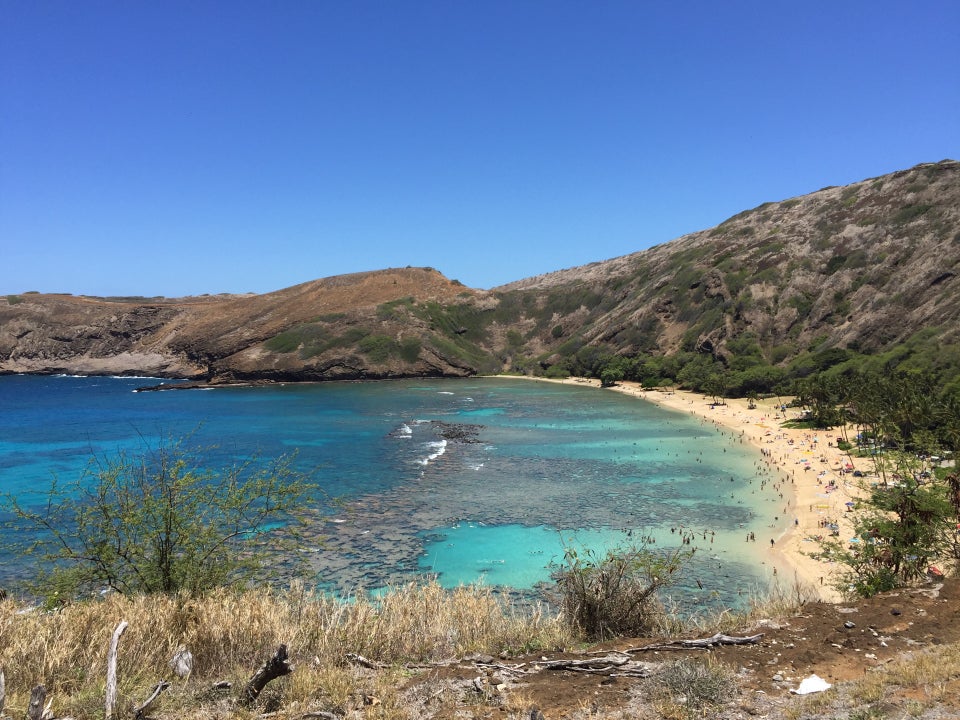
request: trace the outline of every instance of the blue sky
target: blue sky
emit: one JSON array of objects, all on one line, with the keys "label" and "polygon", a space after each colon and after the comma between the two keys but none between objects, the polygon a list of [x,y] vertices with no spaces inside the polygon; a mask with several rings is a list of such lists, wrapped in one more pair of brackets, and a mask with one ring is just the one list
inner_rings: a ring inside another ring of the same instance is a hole
[{"label": "blue sky", "polygon": [[165,295],[269,291],[329,275],[399,266],[431,266],[471,287],[487,288],[532,275],[623,255],[705,228],[749,207],[945,158],[960,159],[960,4],[952,0],[842,2],[725,1],[625,2],[542,0],[429,1],[139,2],[0,0],[0,293],[39,291],[99,295]]}]

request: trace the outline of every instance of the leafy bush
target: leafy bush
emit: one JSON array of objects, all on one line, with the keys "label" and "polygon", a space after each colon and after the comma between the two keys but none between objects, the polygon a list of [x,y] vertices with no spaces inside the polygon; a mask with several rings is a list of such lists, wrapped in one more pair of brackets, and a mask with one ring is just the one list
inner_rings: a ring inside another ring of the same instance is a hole
[{"label": "leafy bush", "polygon": [[367,356],[371,361],[380,363],[385,362],[393,355],[399,353],[399,348],[398,344],[392,337],[384,335],[368,335],[360,340],[358,344],[358,349]]},{"label": "leafy bush", "polygon": [[691,552],[679,549],[657,552],[641,544],[610,550],[602,556],[591,550],[580,552],[569,546],[566,551],[564,565],[553,573],[563,615],[573,628],[591,638],[606,638],[620,635],[640,636],[666,623],[667,614],[657,592],[676,581]]},{"label": "leafy bush", "polygon": [[565,379],[571,376],[570,371],[566,363],[560,363],[549,366],[544,372],[544,377],[551,379]]},{"label": "leafy bush", "polygon": [[264,342],[264,347],[272,352],[281,353],[289,353],[298,349],[302,341],[302,335],[299,329],[293,329],[283,332]]},{"label": "leafy bush", "polygon": [[933,206],[925,204],[912,204],[903,207],[891,218],[891,223],[895,225],[903,225],[913,221],[920,217],[929,211]]},{"label": "leafy bush", "polygon": [[273,550],[288,550],[286,539],[292,539],[299,512],[311,487],[285,457],[266,465],[253,460],[221,471],[202,470],[200,459],[177,443],[130,458],[124,455],[96,460],[93,473],[67,483],[52,482],[42,503],[29,507],[8,495],[3,508],[12,514],[14,552],[38,558],[41,568],[34,590],[42,596],[68,599],[83,593],[94,593],[105,587],[121,593],[175,592],[181,590],[201,592],[226,584],[243,583],[253,577]]},{"label": "leafy bush", "polygon": [[412,308],[415,304],[415,299],[412,297],[406,297],[384,303],[378,306],[376,312],[378,318],[382,320],[397,317],[397,310],[402,307],[407,309]]},{"label": "leafy bush", "polygon": [[421,343],[419,339],[414,337],[409,337],[402,340],[399,345],[399,354],[404,361],[411,363],[416,362],[419,357],[421,347]]}]

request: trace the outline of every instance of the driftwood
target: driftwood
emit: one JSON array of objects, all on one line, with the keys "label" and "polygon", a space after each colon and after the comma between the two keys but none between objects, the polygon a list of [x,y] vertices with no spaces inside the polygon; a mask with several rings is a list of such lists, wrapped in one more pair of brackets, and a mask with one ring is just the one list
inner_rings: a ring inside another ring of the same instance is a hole
[{"label": "driftwood", "polygon": [[242,706],[249,707],[253,705],[266,685],[274,679],[291,673],[293,669],[288,660],[286,645],[280,645],[275,655],[264,663],[262,667],[254,674],[241,693],[239,701]]},{"label": "driftwood", "polygon": [[534,664],[549,670],[563,670],[593,674],[599,674],[622,677],[647,677],[649,673],[648,669],[641,664],[633,661],[627,656],[609,654],[603,657],[581,660],[566,660],[566,659],[536,662]]},{"label": "driftwood", "polygon": [[134,708],[133,712],[135,720],[145,720],[146,714],[153,706],[157,701],[162,693],[164,691],[170,687],[170,683],[165,681],[159,681],[154,687],[151,695],[145,702],[138,707]]},{"label": "driftwood", "polygon": [[361,655],[356,653],[347,653],[345,657],[350,662],[366,668],[375,670],[382,669],[384,666]]},{"label": "driftwood", "polygon": [[565,659],[534,662],[534,664],[549,670],[572,670],[580,672],[605,672],[624,665],[630,662],[630,657],[608,655],[598,658],[581,660]]},{"label": "driftwood", "polygon": [[5,677],[4,673],[2,669],[0,669],[0,717],[2,717],[3,711],[5,704]]},{"label": "driftwood", "polygon": [[32,689],[27,711],[27,720],[42,720],[46,714],[46,708],[43,706],[46,699],[46,688],[42,685],[37,685]]},{"label": "driftwood", "polygon": [[105,715],[106,720],[110,720],[113,716],[116,703],[117,687],[117,654],[120,637],[128,626],[127,621],[122,621],[116,628],[113,634],[107,657],[107,675],[106,682]]},{"label": "driftwood", "polygon": [[493,670],[497,670],[508,673],[517,674],[526,674],[527,671],[523,669],[526,663],[520,663],[517,665],[505,665],[496,663],[476,662],[475,665],[479,668]]},{"label": "driftwood", "polygon": [[751,636],[739,637],[718,633],[708,638],[688,640],[676,640],[663,643],[657,643],[625,650],[624,652],[628,653],[664,649],[706,649],[720,645],[741,645],[756,644],[763,637],[763,633]]}]

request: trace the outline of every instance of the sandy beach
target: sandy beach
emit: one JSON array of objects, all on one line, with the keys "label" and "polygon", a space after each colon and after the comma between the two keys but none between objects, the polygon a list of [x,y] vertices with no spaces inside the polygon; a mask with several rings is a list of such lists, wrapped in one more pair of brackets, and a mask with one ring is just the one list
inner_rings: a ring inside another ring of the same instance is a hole
[{"label": "sandy beach", "polygon": [[[768,562],[782,585],[797,581],[828,601],[839,601],[840,595],[832,586],[832,575],[837,566],[814,558],[820,547],[813,538],[831,534],[825,523],[837,523],[840,537],[850,537],[852,532],[845,503],[854,501],[858,490],[851,473],[856,469],[867,470],[868,461],[852,457],[837,448],[837,432],[790,429],[782,427],[784,421],[798,418],[798,410],[789,408],[782,412],[776,398],[759,400],[751,410],[747,399],[727,399],[724,404],[715,406],[709,397],[685,391],[667,391],[644,389],[638,383],[622,382],[610,389],[672,409],[701,417],[755,447],[765,463],[780,474],[781,482],[769,491],[782,491],[788,514],[794,520],[767,550]],[[554,382],[599,387],[599,380],[572,378]]]}]

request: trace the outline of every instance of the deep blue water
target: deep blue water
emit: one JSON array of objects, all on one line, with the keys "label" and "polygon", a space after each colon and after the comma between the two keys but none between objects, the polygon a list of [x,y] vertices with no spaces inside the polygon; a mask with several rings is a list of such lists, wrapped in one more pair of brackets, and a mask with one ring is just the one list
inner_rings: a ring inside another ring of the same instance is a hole
[{"label": "deep blue water", "polygon": [[[757,460],[748,450],[699,420],[609,391],[511,379],[433,380],[319,384],[136,393],[134,388],[157,382],[143,379],[0,376],[0,491],[17,495],[24,503],[38,502],[52,478],[73,479],[97,456],[137,453],[170,437],[191,436],[190,445],[202,446],[209,466],[226,466],[254,456],[269,459],[296,451],[296,462],[323,490],[316,503],[316,532],[305,547],[319,583],[344,590],[373,589],[431,572],[448,586],[478,580],[523,589],[548,579],[550,562],[560,560],[565,546],[581,544],[596,548],[613,545],[630,533],[655,538],[659,547],[677,546],[681,533],[696,532],[697,559],[685,582],[686,593],[727,601],[765,581],[757,546],[743,542],[746,531],[778,532],[777,501],[759,494]],[[469,443],[444,438],[442,423],[469,426]],[[6,575],[22,570],[23,559],[5,556]],[[343,504],[331,508],[326,497],[341,497]]]}]

